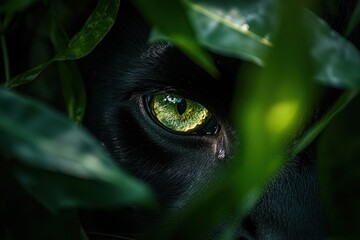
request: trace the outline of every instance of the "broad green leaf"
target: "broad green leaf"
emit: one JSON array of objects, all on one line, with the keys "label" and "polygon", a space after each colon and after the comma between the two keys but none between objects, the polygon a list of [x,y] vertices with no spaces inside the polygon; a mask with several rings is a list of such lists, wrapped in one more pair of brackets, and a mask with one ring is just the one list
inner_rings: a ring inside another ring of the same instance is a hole
[{"label": "broad green leaf", "polygon": [[[310,71],[306,44],[302,44],[306,31],[301,19],[301,11],[295,3],[290,1],[284,1],[280,12],[275,14],[281,18],[278,35],[274,36],[274,46],[268,56],[268,65],[259,72],[251,72],[245,77],[241,75],[241,80],[248,79],[247,88],[240,91],[234,105],[235,121],[240,137],[239,141],[241,150],[238,154],[236,160],[230,164],[227,173],[215,177],[213,182],[207,185],[203,191],[190,202],[188,209],[179,215],[175,221],[168,229],[156,234],[154,239],[200,239],[218,224],[228,220],[231,215],[237,222],[252,210],[269,180],[277,173],[287,157],[284,153],[284,149],[288,150],[285,144],[292,141],[293,137],[297,135],[297,130],[302,127],[303,122],[299,121],[300,118],[307,119],[302,113],[306,100],[311,96],[312,82],[309,77]],[[230,227],[221,237],[226,239],[231,233],[231,222]]]},{"label": "broad green leaf", "polygon": [[146,19],[162,32],[162,33],[183,51],[189,58],[209,72],[213,76],[215,77],[219,74],[209,54],[202,50],[197,41],[196,37],[189,20],[186,14],[185,9],[181,0],[176,0],[172,1],[166,0],[133,0],[133,1]]},{"label": "broad green leaf", "polygon": [[342,88],[355,89],[360,87],[360,67],[360,54],[357,48],[338,33],[331,29],[329,25],[326,22],[307,11],[306,13],[305,24],[308,26],[310,50],[315,80],[325,85],[327,85]]},{"label": "broad green leaf", "polygon": [[15,170],[16,175],[21,184],[43,204],[51,210],[55,212],[59,209],[67,207],[103,207],[136,204],[147,206],[153,205],[153,200],[150,190],[142,183],[121,171],[117,165],[102,148],[99,143],[84,130],[76,126],[69,120],[45,106],[33,100],[23,97],[4,89],[0,89],[0,148],[18,160],[18,165]]},{"label": "broad green leaf", "polygon": [[334,239],[357,239],[360,235],[360,193],[359,189],[360,179],[360,116],[359,112],[360,108],[360,99],[358,95],[341,113],[336,116],[320,138],[318,149],[317,174],[318,178],[328,221],[329,238]]},{"label": "broad green leaf", "polygon": [[[270,48],[274,47],[273,37],[277,30],[277,22],[275,17],[278,5],[276,0],[263,0],[243,1],[231,0],[227,1],[205,0],[185,0],[191,22],[194,27],[198,39],[201,44],[211,50],[217,53],[232,56],[251,61],[263,66],[267,64],[266,60]],[[308,27],[308,41],[310,45],[311,60],[314,67],[314,78],[321,83],[327,85],[345,88],[349,88],[360,87],[360,53],[355,47],[338,33],[331,29],[327,23],[307,10],[304,10],[304,19],[305,23]]]},{"label": "broad green leaf", "polygon": [[345,36],[349,36],[355,28],[359,25],[360,21],[360,1],[358,0],[354,11],[351,17],[350,21],[346,30]]},{"label": "broad green leaf", "polygon": [[279,7],[274,18],[278,19],[277,32],[273,38],[274,45],[266,60],[266,67],[259,72],[247,73],[247,84],[241,93],[245,96],[238,96],[235,103],[234,108],[238,132],[241,133],[242,145],[243,150],[238,155],[239,166],[236,172],[239,197],[239,201],[244,205],[239,207],[241,217],[245,216],[256,203],[267,182],[278,172],[289,156],[285,152],[292,147],[288,145],[299,133],[308,116],[304,112],[305,106],[311,102],[313,83],[310,78],[311,68],[308,51],[311,46],[305,43],[307,36],[307,25],[302,21],[303,13],[301,8],[296,2],[288,1],[279,1]]},{"label": "broad green leaf", "polygon": [[58,61],[73,60],[81,58],[85,56],[91,52],[105,36],[112,26],[115,21],[116,15],[120,4],[120,0],[99,0],[97,7],[90,16],[82,28],[70,41],[67,46],[66,50],[52,59],[45,63],[35,67],[21,74],[14,77],[11,81],[6,84],[6,87],[11,88],[28,83],[36,79],[42,71],[52,63]]},{"label": "broad green leaf", "polygon": [[196,31],[199,42],[208,48],[218,53],[241,58],[252,61],[258,64],[263,65],[269,49],[273,45],[272,41],[273,35],[272,29],[274,28],[276,19],[274,14],[276,14],[276,1],[238,1],[234,0],[226,1],[196,0],[187,0],[186,4],[190,19]]},{"label": "broad green leaf", "polygon": [[[86,103],[86,99],[85,90],[81,74],[80,73],[75,62],[71,61],[61,61],[57,63],[58,71],[60,78],[64,97],[66,102],[67,110],[69,117],[79,123],[81,123],[85,111]],[[56,17],[56,13],[54,5],[52,5],[52,20],[50,37],[55,48],[57,53],[60,53],[66,50],[69,41],[67,35],[58,22]]]},{"label": "broad green leaf", "polygon": [[10,12],[19,11],[25,8],[35,1],[36,0],[3,0],[5,1],[1,1],[0,6],[0,12]]}]

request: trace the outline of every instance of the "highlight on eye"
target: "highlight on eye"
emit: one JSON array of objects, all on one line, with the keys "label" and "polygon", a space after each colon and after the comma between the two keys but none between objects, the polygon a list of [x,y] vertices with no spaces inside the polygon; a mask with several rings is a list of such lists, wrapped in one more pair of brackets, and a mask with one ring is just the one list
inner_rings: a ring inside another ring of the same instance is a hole
[{"label": "highlight on eye", "polygon": [[199,103],[172,93],[162,93],[154,95],[148,97],[148,106],[152,115],[158,123],[171,130],[180,133],[195,133],[199,132],[207,134],[214,134],[217,129],[216,121],[209,121],[212,119],[212,115],[209,110]]}]

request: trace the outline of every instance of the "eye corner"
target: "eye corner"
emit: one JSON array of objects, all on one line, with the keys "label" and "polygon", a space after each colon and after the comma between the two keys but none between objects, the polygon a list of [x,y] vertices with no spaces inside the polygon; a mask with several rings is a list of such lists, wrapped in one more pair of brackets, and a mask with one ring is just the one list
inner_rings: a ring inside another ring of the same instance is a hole
[{"label": "eye corner", "polygon": [[203,135],[214,135],[219,132],[220,127],[216,119],[210,110],[200,103],[189,98],[184,97],[180,94],[172,92],[157,92],[159,93],[148,94],[143,96],[145,106],[147,113],[156,124],[171,133],[179,135],[194,135],[198,136]]}]

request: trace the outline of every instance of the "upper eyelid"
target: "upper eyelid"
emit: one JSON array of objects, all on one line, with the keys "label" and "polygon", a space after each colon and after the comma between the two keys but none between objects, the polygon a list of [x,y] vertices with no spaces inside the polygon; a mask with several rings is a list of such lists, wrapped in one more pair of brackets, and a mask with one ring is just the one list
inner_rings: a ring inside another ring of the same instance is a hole
[{"label": "upper eyelid", "polygon": [[193,98],[187,94],[183,91],[177,89],[171,88],[167,89],[161,90],[156,91],[156,90],[152,92],[148,92],[148,94],[141,94],[137,95],[137,98],[144,99],[150,96],[154,96],[154,95],[167,93],[170,94],[174,94],[178,96],[195,102],[202,105],[204,107],[208,110],[213,117],[217,118],[217,115],[213,108],[208,104],[204,101],[198,100],[197,98]]},{"label": "upper eyelid", "polygon": [[[161,94],[165,94],[166,93],[171,94],[175,94],[185,98],[189,98],[184,93],[184,91],[182,91],[173,87],[167,86],[169,87],[155,87],[151,89],[135,91],[132,94],[132,98],[137,98],[145,96]],[[191,99],[190,97],[189,99]]]}]

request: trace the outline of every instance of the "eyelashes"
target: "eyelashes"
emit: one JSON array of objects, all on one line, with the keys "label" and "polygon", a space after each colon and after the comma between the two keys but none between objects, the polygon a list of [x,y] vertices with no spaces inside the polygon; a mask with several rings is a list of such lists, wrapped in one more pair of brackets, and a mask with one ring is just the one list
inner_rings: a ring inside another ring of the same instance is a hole
[{"label": "eyelashes", "polygon": [[156,123],[167,130],[173,133],[181,134],[204,135],[213,135],[218,131],[219,125],[211,112],[200,103],[173,93],[158,93],[160,94],[149,95],[145,96],[145,102],[148,112]]}]

